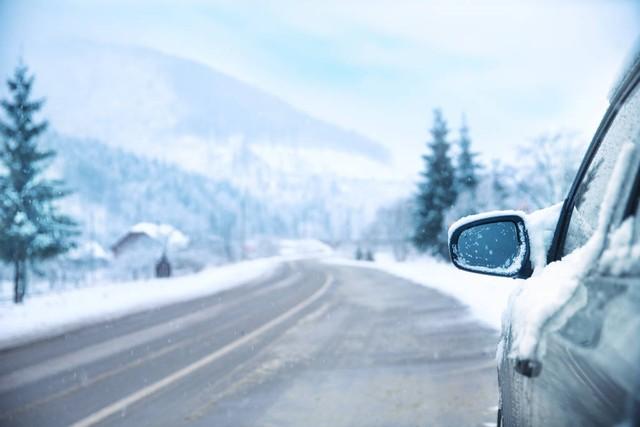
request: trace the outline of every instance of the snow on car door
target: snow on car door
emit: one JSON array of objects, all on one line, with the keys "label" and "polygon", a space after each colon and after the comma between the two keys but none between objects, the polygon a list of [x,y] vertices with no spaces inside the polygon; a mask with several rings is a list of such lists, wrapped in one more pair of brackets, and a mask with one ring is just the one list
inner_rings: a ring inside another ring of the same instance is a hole
[{"label": "snow on car door", "polygon": [[530,416],[533,425],[613,425],[624,419],[629,397],[633,395],[640,372],[638,365],[640,354],[637,338],[640,334],[640,276],[638,272],[640,249],[636,248],[632,256],[634,227],[638,224],[636,210],[630,211],[628,207],[638,196],[634,189],[640,156],[640,91],[637,87],[620,110],[580,184],[565,243],[563,263],[574,263],[578,279],[577,285],[571,296],[560,309],[547,319],[542,329],[537,347],[538,358],[542,367],[540,375],[530,380]]}]

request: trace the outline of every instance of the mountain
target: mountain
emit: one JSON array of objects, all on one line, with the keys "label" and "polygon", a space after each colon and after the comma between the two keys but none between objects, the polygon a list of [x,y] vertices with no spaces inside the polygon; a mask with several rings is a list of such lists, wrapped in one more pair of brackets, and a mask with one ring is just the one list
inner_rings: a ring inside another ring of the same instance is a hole
[{"label": "mountain", "polygon": [[[289,238],[304,238],[311,237],[332,241],[348,239],[363,227],[367,203],[365,199],[354,199],[352,194],[362,190],[364,183],[349,179],[351,187],[343,182],[310,178],[302,182],[289,182],[280,188],[282,198],[255,197],[227,180],[216,180],[200,174],[186,171],[175,165],[129,153],[122,149],[104,144],[96,140],[78,138],[51,133],[42,142],[45,148],[52,149],[57,153],[50,172],[53,176],[64,179],[72,195],[61,201],[62,208],[80,222],[84,240],[97,241],[104,246],[110,246],[135,224],[145,222],[170,224],[184,232],[193,240],[215,237],[237,246],[244,234],[248,239],[259,236]],[[299,191],[299,186],[306,188],[306,192]],[[265,181],[265,187],[274,184]]]},{"label": "mountain", "polygon": [[372,219],[380,206],[404,195],[412,185],[396,180],[389,167],[390,155],[382,145],[363,136],[311,117],[272,95],[198,63],[146,49],[76,42],[64,44],[53,43],[40,49],[31,47],[25,60],[36,77],[34,93],[47,99],[43,112],[55,132],[44,142],[57,151],[56,173],[67,182],[76,195],[63,203],[81,220],[86,237],[108,245],[134,224],[141,222],[169,223],[191,236],[203,234],[238,240],[241,235],[323,239],[332,241],[354,239]]},{"label": "mountain", "polygon": [[[108,46],[85,42],[69,42],[62,44],[50,44],[43,48],[31,48],[26,60],[37,77],[36,92],[47,95],[46,111],[57,130],[64,134],[99,139],[110,145],[124,148],[129,151],[175,163],[191,170],[207,174],[216,173],[212,168],[230,145],[244,144],[289,153],[311,153],[319,168],[336,169],[322,157],[324,152],[339,153],[355,159],[369,170],[382,167],[390,160],[388,151],[378,143],[352,131],[346,130],[314,118],[298,110],[272,95],[199,63],[143,48]],[[354,168],[340,168],[332,172],[352,174]]]},{"label": "mountain", "polygon": [[215,223],[218,217],[236,215],[239,210],[240,192],[227,182],[219,182],[194,173],[187,172],[176,166],[131,154],[121,149],[112,147],[93,140],[69,137],[58,134],[50,134],[41,142],[45,147],[54,150],[57,155],[53,164],[51,174],[64,179],[67,187],[72,191],[72,195],[61,200],[63,209],[79,220],[86,236],[99,241],[106,246],[111,245],[134,224],[142,222],[169,223],[190,234],[209,231],[215,234]]}]

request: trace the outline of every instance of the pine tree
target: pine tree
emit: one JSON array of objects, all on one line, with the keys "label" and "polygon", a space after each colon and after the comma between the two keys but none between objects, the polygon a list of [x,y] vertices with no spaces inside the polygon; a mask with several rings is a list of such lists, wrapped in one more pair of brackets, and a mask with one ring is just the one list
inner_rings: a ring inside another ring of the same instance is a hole
[{"label": "pine tree", "polygon": [[54,201],[68,194],[61,181],[43,178],[42,174],[55,155],[53,151],[40,150],[37,144],[37,138],[46,130],[48,123],[44,121],[36,123],[32,116],[42,108],[43,100],[29,100],[34,78],[27,75],[27,68],[21,64],[16,68],[13,78],[8,79],[7,83],[11,99],[1,101],[7,122],[0,120],[1,149],[0,154],[0,259],[14,265],[14,303],[21,303],[26,291],[28,262],[32,265],[38,261],[58,255],[73,247],[72,238],[77,234],[75,222],[70,218],[58,212]]},{"label": "pine tree", "polygon": [[491,185],[491,202],[492,204],[491,209],[504,209],[506,206],[506,202],[509,197],[509,193],[508,189],[504,184],[505,180],[508,175],[504,173],[503,167],[497,159],[493,159],[492,165],[490,173]]},{"label": "pine tree", "polygon": [[478,172],[482,166],[476,161],[477,153],[471,151],[471,141],[469,135],[469,130],[464,117],[460,131],[460,138],[458,142],[459,148],[459,153],[457,158],[456,181],[458,196],[458,205],[456,211],[459,216],[468,215],[477,212],[476,191],[479,184],[479,179]]},{"label": "pine tree", "polygon": [[457,160],[457,175],[458,187],[460,191],[466,191],[474,193],[479,183],[478,172],[481,167],[481,165],[475,160],[479,153],[471,152],[471,141],[469,135],[469,130],[465,120],[463,117],[463,122],[459,132],[460,132],[459,146],[459,154]]},{"label": "pine tree", "polygon": [[424,252],[428,250],[446,257],[448,253],[446,232],[444,221],[447,210],[455,203],[457,196],[454,167],[448,154],[450,146],[447,140],[448,129],[440,111],[434,110],[434,123],[431,130],[432,140],[428,145],[431,152],[423,156],[425,169],[422,175],[423,179],[418,186],[418,193],[416,197],[416,229],[413,237],[413,241],[418,250]]}]

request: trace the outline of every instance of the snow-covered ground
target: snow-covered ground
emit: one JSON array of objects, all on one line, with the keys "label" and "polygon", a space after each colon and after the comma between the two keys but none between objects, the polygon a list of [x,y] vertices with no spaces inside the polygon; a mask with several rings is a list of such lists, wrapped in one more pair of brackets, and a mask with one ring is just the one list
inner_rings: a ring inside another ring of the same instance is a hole
[{"label": "snow-covered ground", "polygon": [[0,305],[0,348],[11,346],[32,341],[43,337],[57,335],[79,327],[119,317],[140,311],[213,294],[273,273],[286,258],[280,257],[271,257],[219,267],[208,268],[196,274],[166,279],[114,283],[50,293],[31,297],[23,305]]},{"label": "snow-covered ground", "polygon": [[424,256],[412,258],[404,262],[397,262],[389,254],[381,253],[376,255],[375,262],[358,261],[341,258],[328,258],[324,261],[333,264],[350,265],[378,269],[409,280],[417,284],[437,290],[454,297],[469,307],[474,315],[481,321],[500,331],[502,313],[508,304],[510,294],[524,282],[522,280],[498,277],[471,273],[456,269],[451,263]]}]

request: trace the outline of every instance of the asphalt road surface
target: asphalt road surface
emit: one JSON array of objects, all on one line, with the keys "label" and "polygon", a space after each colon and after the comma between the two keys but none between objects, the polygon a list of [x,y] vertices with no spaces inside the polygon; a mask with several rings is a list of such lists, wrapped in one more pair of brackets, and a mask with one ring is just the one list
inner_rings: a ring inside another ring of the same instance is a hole
[{"label": "asphalt road surface", "polygon": [[0,353],[0,426],[78,426],[101,425],[162,426],[405,426],[479,426],[495,424],[497,397],[496,373],[494,357],[498,333],[474,321],[467,309],[451,297],[371,269],[328,265],[311,260],[286,264],[272,275],[223,293],[122,318]]}]

